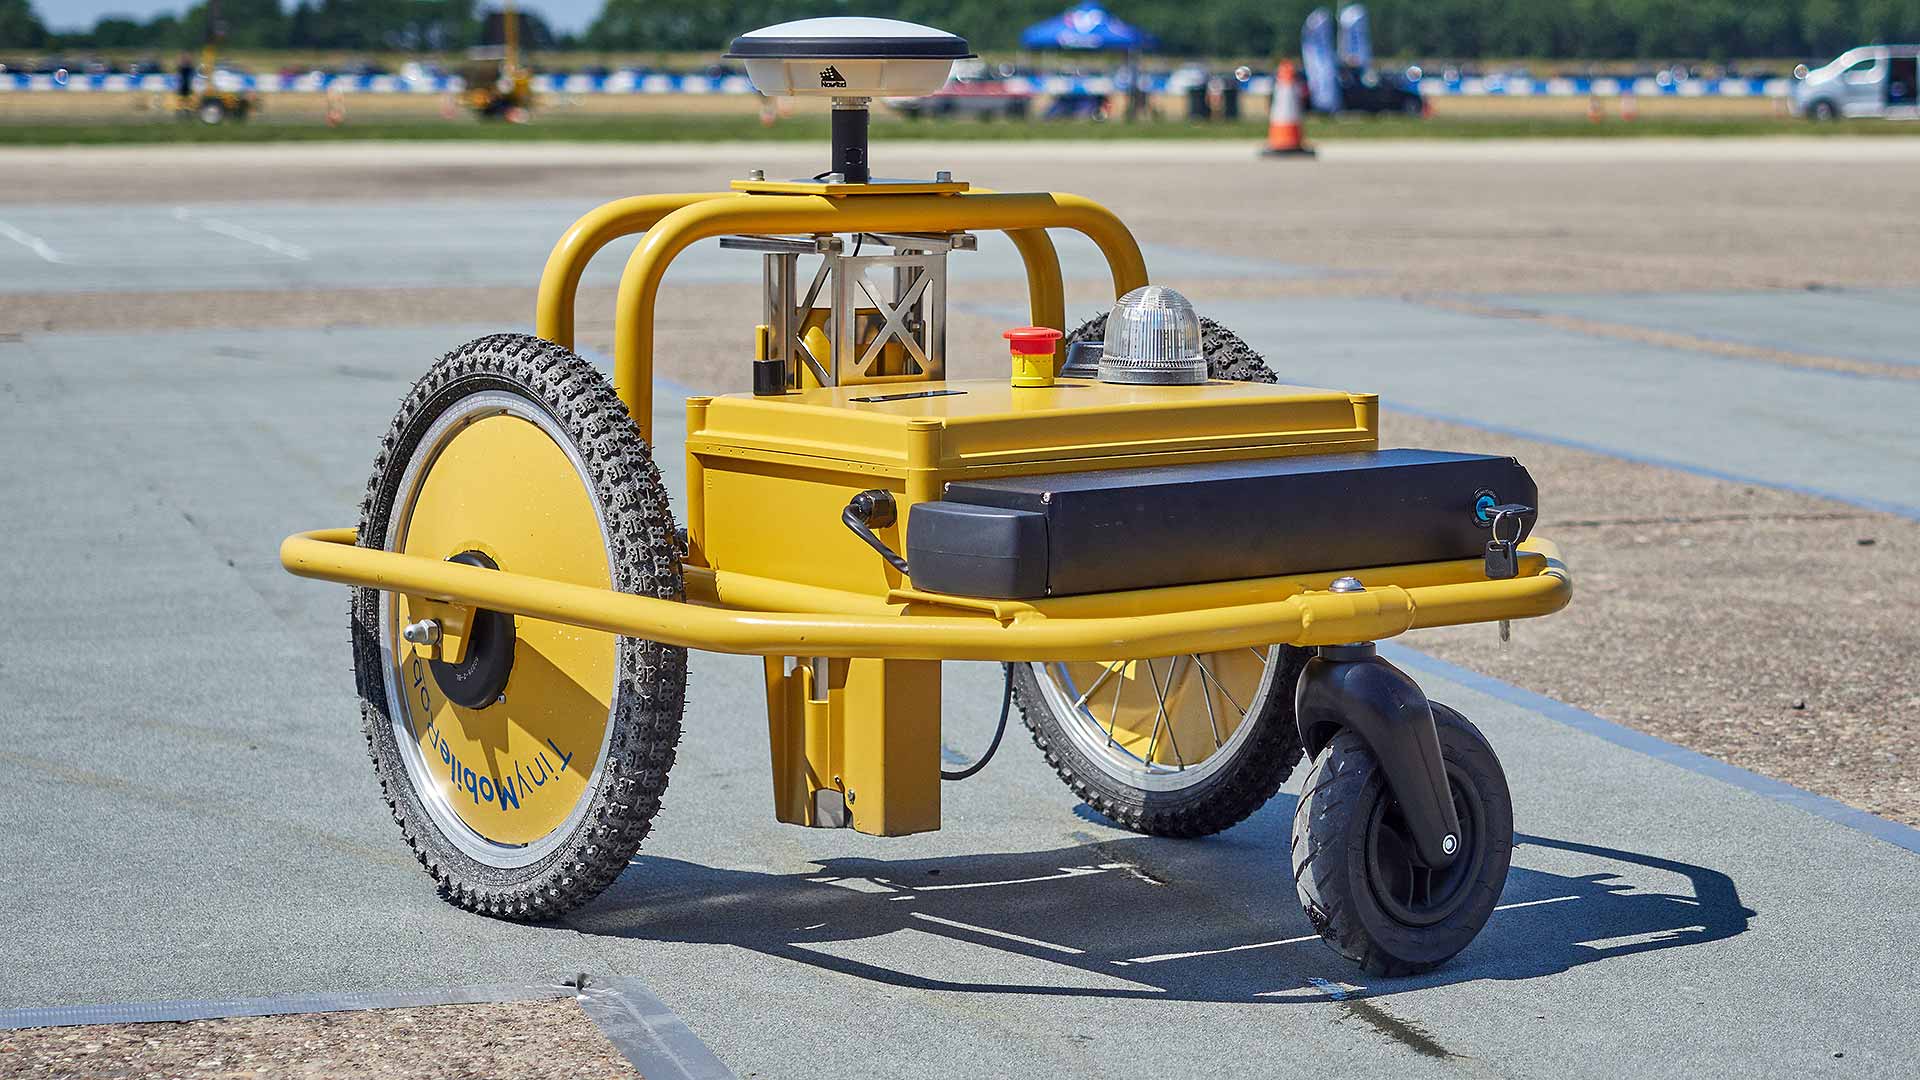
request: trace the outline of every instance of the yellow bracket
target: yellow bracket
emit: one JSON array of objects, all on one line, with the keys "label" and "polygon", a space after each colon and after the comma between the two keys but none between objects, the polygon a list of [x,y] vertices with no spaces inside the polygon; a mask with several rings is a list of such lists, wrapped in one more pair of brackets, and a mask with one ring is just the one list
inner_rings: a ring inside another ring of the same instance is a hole
[{"label": "yellow bracket", "polygon": [[[1366,592],[1326,592],[1331,575],[1263,579],[1080,596],[1022,604],[1005,618],[967,608],[965,602],[875,606],[873,598],[805,587],[805,607],[791,611],[713,607],[631,594],[358,546],[351,528],[295,534],[281,544],[281,563],[290,573],[716,652],[759,655],[910,660],[1107,661],[1116,655],[1155,656],[1221,651],[1276,643],[1306,646],[1388,638],[1412,629],[1542,616],[1560,610],[1571,599],[1572,579],[1552,542],[1536,537],[1524,545],[1518,578],[1485,580],[1478,559],[1353,571],[1367,583]],[[706,570],[688,576],[690,596],[711,588],[714,598],[736,592],[726,573]],[[775,600],[786,594],[778,582],[743,582],[737,592]]]},{"label": "yellow bracket", "polygon": [[1021,254],[1028,276],[1030,317],[1033,324],[1065,330],[1064,289],[1057,254],[1044,230],[1065,227],[1091,238],[1107,259],[1116,297],[1147,283],[1145,264],[1135,239],[1114,213],[1077,195],[1054,193],[1005,194],[977,191],[931,194],[861,194],[855,197],[788,194],[716,193],[644,196],[618,200],[590,212],[568,230],[549,258],[540,286],[535,330],[542,337],[570,348],[574,345],[575,303],[579,280],[593,254],[616,238],[642,231],[646,235],[629,260],[619,286],[615,324],[615,387],[644,437],[651,442],[654,306],[661,280],[675,256],[700,239],[733,234],[794,234],[987,230],[1006,232]]}]

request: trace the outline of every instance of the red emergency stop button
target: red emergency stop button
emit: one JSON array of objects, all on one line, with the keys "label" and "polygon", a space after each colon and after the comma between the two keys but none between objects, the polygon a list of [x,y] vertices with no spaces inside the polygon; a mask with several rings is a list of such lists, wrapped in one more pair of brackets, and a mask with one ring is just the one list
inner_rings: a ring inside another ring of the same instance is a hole
[{"label": "red emergency stop button", "polygon": [[1044,387],[1053,385],[1055,344],[1065,335],[1059,329],[1037,326],[1025,326],[1006,330],[1002,335],[1009,341],[1012,364],[1012,384],[1017,387]]}]

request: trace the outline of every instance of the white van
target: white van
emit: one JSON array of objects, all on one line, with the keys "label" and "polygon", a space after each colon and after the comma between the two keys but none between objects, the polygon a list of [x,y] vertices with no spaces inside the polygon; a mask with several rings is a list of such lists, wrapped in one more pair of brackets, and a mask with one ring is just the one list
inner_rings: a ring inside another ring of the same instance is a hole
[{"label": "white van", "polygon": [[1848,117],[1920,118],[1920,98],[1916,94],[1916,84],[1920,82],[1920,45],[1878,45],[1853,48],[1823,67],[1810,71],[1798,71],[1789,98],[1791,111],[1820,121]]}]

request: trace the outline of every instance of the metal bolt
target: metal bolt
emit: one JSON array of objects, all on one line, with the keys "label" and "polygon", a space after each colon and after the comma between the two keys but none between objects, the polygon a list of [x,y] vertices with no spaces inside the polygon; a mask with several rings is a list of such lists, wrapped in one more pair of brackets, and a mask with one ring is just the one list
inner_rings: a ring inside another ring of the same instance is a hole
[{"label": "metal bolt", "polygon": [[850,789],[845,792],[845,802],[850,806],[856,802],[856,793]]},{"label": "metal bolt", "polygon": [[765,170],[760,168],[749,169],[748,176],[749,179],[755,181],[764,181],[766,177]]},{"label": "metal bolt", "polygon": [[952,182],[952,173],[947,170],[936,171],[935,178],[936,183],[948,183]]},{"label": "metal bolt", "polygon": [[1351,576],[1343,576],[1333,581],[1329,587],[1330,591],[1336,593],[1349,593],[1365,591],[1364,586],[1358,578]]},{"label": "metal bolt", "polygon": [[402,636],[405,641],[418,645],[435,645],[441,640],[441,625],[434,619],[426,619],[409,624],[403,628]]},{"label": "metal bolt", "polygon": [[1456,851],[1458,847],[1458,841],[1456,836],[1452,834],[1444,836],[1441,844],[1443,852],[1448,855],[1453,855]]}]

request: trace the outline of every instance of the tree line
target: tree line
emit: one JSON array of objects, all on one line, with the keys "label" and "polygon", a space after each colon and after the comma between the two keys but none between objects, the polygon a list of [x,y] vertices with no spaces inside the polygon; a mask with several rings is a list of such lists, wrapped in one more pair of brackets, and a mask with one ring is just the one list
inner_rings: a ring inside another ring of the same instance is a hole
[{"label": "tree line", "polygon": [[[1560,59],[1785,57],[1826,57],[1859,42],[1920,40],[1920,0],[1371,0],[1375,48],[1381,55],[1436,58],[1529,57]],[[1021,29],[1068,7],[1070,0],[607,0],[600,15],[579,35],[556,37],[534,27],[536,43],[561,50],[718,52],[734,34],[762,25],[815,15],[859,13],[930,23],[966,37],[977,50],[1016,50]],[[227,45],[248,48],[450,50],[498,38],[498,17],[476,0],[225,0],[220,9]],[[1109,0],[1115,14],[1157,35],[1166,54],[1260,58],[1299,50],[1299,26],[1317,0]],[[0,0],[0,49],[27,47],[171,48],[198,45],[208,33],[205,2],[146,21],[108,17],[82,33],[51,34],[29,0]]]}]

